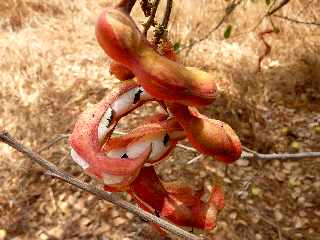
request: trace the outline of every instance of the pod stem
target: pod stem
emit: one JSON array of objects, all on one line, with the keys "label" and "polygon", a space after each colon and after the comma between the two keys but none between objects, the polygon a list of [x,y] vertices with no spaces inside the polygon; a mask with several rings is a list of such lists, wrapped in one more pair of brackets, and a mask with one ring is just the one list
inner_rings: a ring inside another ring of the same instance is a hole
[{"label": "pod stem", "polygon": [[130,14],[132,9],[136,2],[136,0],[121,0],[117,5],[118,8],[121,8],[129,14]]}]

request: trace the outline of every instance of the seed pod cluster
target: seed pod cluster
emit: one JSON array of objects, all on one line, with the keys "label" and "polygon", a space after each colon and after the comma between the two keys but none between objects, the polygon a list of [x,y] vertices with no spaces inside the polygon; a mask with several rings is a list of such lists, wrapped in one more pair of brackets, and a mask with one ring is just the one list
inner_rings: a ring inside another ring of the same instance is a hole
[{"label": "seed pod cluster", "polygon": [[[168,41],[163,41],[160,53],[145,37],[140,31],[134,21],[123,7],[107,8],[99,17],[96,26],[96,35],[98,42],[105,52],[113,61],[110,66],[110,72],[122,81],[120,87],[109,92],[105,98],[95,106],[82,113],[77,122],[69,140],[72,158],[90,175],[102,180],[107,191],[125,191],[130,194],[140,207],[167,219],[178,225],[206,229],[211,229],[215,226],[217,213],[224,207],[224,198],[221,186],[215,185],[207,202],[202,201],[203,191],[194,189],[187,184],[164,182],[160,180],[155,171],[154,164],[165,159],[174,149],[178,141],[186,139],[200,152],[225,163],[232,163],[241,156],[241,144],[239,138],[230,126],[218,120],[210,119],[199,113],[196,107],[210,104],[214,99],[216,92],[216,84],[212,75],[197,68],[187,67],[176,61],[176,57],[172,44]],[[144,123],[123,136],[112,137],[113,132],[121,118],[127,115],[148,101],[157,101],[164,111],[144,119]]]}]

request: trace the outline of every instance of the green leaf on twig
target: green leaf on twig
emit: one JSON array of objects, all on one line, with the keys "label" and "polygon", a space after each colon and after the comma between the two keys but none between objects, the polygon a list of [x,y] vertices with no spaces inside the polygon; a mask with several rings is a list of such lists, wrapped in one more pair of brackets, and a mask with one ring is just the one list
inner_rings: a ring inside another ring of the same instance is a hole
[{"label": "green leaf on twig", "polygon": [[230,37],[232,29],[232,25],[228,25],[224,33],[224,38],[227,39]]}]

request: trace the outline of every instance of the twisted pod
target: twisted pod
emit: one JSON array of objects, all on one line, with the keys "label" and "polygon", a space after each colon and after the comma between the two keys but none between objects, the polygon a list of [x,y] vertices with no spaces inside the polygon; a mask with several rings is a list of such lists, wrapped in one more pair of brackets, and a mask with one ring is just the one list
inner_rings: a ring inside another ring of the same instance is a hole
[{"label": "twisted pod", "polygon": [[240,158],[242,150],[240,141],[238,137],[231,127],[227,124],[218,120],[212,119],[207,118],[206,116],[199,113],[196,108],[189,107],[178,104],[169,104],[168,107],[169,111],[174,115],[185,131],[186,136],[191,144],[200,152],[207,155],[211,156],[220,161],[227,163],[231,163]]},{"label": "twisted pod", "polygon": [[184,138],[184,133],[181,127],[175,119],[167,119],[167,115],[156,116],[149,120],[142,126],[135,129],[130,133],[122,137],[114,138],[110,137],[119,120],[144,103],[153,99],[142,87],[131,81],[127,81],[121,85],[119,89],[113,91],[104,98],[97,106],[82,113],[75,125],[73,132],[70,137],[69,142],[71,146],[71,154],[74,160],[89,174],[103,180],[106,185],[116,188],[122,189],[132,182],[139,172],[142,166],[147,162],[151,164],[159,161],[169,154],[174,147],[177,141]]},{"label": "twisted pod", "polygon": [[207,73],[197,69],[184,67],[183,65],[158,54],[140,31],[128,13],[121,8],[107,8],[100,16],[96,25],[96,35],[98,42],[109,57],[131,70],[136,77],[139,84],[154,97],[162,100],[179,102],[186,105],[207,105],[213,101],[216,91],[216,87],[213,76]]}]

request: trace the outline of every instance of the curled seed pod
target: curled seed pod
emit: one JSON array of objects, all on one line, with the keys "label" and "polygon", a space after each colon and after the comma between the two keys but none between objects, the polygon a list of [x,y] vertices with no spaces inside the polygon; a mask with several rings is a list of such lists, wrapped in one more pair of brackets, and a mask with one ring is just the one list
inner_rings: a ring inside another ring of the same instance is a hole
[{"label": "curled seed pod", "polygon": [[96,25],[96,36],[99,43],[109,57],[118,62],[124,65],[132,71],[136,77],[139,84],[154,97],[162,100],[178,102],[182,104],[195,106],[200,105],[206,105],[210,103],[214,100],[216,89],[215,79],[212,75],[195,68],[186,68],[181,64],[173,61],[157,53],[140,31],[130,16],[123,10],[116,8],[109,8],[101,14]]},{"label": "curled seed pod", "polygon": [[[139,154],[132,157],[116,156],[108,156],[103,149],[103,145],[108,141],[116,125],[120,118],[126,115],[147,101],[153,100],[151,96],[146,93],[139,85],[132,81],[125,81],[120,88],[113,91],[105,98],[95,106],[82,113],[76,123],[73,131],[69,139],[69,143],[71,147],[71,154],[73,159],[89,174],[103,180],[106,185],[113,186],[121,188],[126,186],[133,181],[148,158],[151,152],[151,145],[144,145]],[[139,95],[138,99],[135,97]]]},{"label": "curled seed pod", "polygon": [[188,107],[178,104],[170,104],[168,107],[170,112],[174,115],[185,131],[186,136],[192,145],[200,152],[204,154],[209,155],[220,161],[222,161],[226,163],[230,163],[240,158],[242,150],[241,149],[241,143],[238,137],[231,127],[227,124],[218,120],[210,119],[205,116],[201,114],[194,108]]}]

